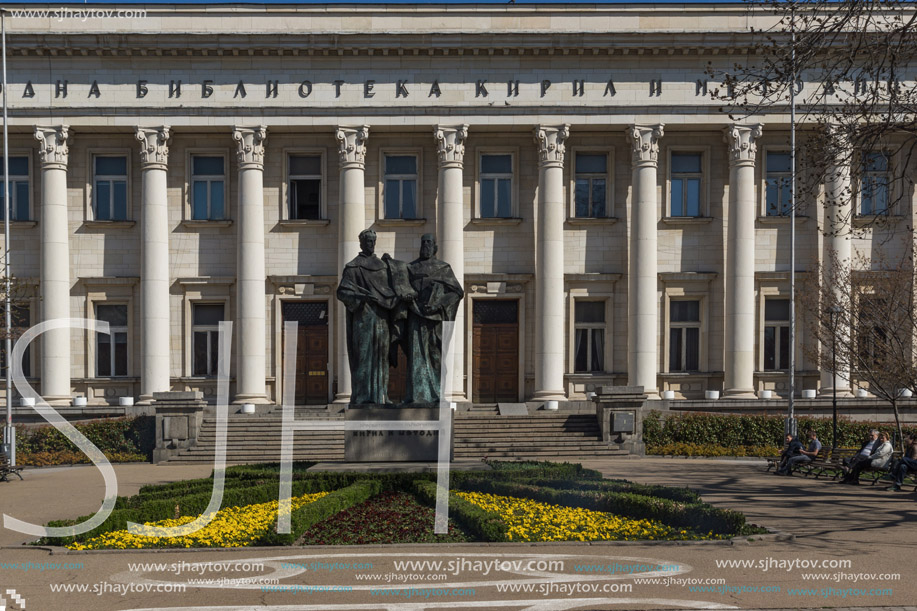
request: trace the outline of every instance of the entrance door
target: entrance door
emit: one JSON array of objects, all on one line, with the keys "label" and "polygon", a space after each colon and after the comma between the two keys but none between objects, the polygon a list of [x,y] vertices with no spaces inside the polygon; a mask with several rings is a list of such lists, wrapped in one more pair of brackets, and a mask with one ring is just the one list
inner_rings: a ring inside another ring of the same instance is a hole
[{"label": "entrance door", "polygon": [[479,299],[473,303],[473,358],[472,401],[479,403],[514,402],[518,400],[518,300],[501,300]]},{"label": "entrance door", "polygon": [[328,302],[295,302],[285,301],[282,305],[282,318],[284,322],[291,321],[298,322],[296,366],[295,405],[328,404]]}]

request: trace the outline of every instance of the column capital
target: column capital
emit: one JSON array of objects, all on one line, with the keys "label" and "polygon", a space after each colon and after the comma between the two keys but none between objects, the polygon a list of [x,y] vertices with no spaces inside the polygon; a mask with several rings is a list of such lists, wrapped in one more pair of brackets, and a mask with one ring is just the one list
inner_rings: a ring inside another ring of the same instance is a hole
[{"label": "column capital", "polygon": [[452,126],[438,125],[434,127],[434,135],[437,145],[439,163],[440,167],[455,167],[462,168],[465,149],[464,142],[467,136],[468,125]]},{"label": "column capital", "polygon": [[664,134],[664,124],[661,123],[656,125],[636,125],[629,126],[626,130],[627,136],[631,143],[632,149],[632,161],[634,165],[651,165],[655,167],[658,162],[658,155],[659,147],[658,142]]},{"label": "column capital", "polygon": [[724,139],[729,146],[729,162],[731,166],[746,165],[753,166],[755,162],[757,149],[756,140],[761,137],[763,125],[761,124],[744,125],[738,124],[734,124],[724,129]]},{"label": "column capital", "polygon": [[339,152],[342,168],[355,167],[361,169],[365,167],[366,145],[369,135],[369,126],[365,125],[357,127],[337,126],[335,136],[339,143]]},{"label": "column capital", "polygon": [[43,169],[67,169],[69,149],[68,147],[69,125],[60,125],[58,126],[35,126],[35,137],[40,143],[40,161]]},{"label": "column capital", "polygon": [[562,167],[565,154],[565,141],[569,134],[569,125],[555,126],[546,126],[540,125],[535,127],[535,142],[538,147],[539,159],[539,167]]},{"label": "column capital", "polygon": [[264,141],[266,138],[266,126],[246,127],[234,126],[232,134],[233,138],[237,143],[237,159],[240,170],[245,169],[256,169],[263,170],[264,158]]},{"label": "column capital", "polygon": [[167,170],[169,146],[171,135],[169,126],[164,126],[148,128],[138,126],[136,129],[136,138],[141,143],[140,160],[142,169],[156,169]]}]

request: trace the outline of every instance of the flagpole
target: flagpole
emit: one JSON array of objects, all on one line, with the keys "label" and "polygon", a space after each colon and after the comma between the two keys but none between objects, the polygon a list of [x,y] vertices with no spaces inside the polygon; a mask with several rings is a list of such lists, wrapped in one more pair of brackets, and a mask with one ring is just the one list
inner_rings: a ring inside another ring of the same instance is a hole
[{"label": "flagpole", "polygon": [[2,106],[3,128],[3,183],[4,205],[4,255],[5,323],[6,335],[4,341],[4,347],[6,356],[5,389],[6,416],[3,441],[11,465],[16,465],[15,430],[12,424],[12,394],[11,333],[12,329],[11,310],[11,293],[10,238],[12,207],[9,184],[8,108],[7,101],[7,62],[5,16],[5,9],[0,8],[0,47],[2,47]]}]

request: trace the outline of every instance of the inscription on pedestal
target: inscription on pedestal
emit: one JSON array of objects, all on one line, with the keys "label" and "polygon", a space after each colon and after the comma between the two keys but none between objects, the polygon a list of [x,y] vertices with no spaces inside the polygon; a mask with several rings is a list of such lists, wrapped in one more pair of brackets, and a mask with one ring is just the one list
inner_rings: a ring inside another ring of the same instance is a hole
[{"label": "inscription on pedestal", "polygon": [[[394,429],[396,430],[351,430],[346,432],[345,443],[345,461],[350,462],[436,462],[439,454],[440,431],[434,430]],[[365,422],[438,421],[440,408],[406,408],[396,409],[372,406],[348,408],[344,415],[347,422]],[[452,439],[448,439],[449,453],[451,461],[452,447]],[[448,417],[452,418],[452,413],[449,409]]]}]

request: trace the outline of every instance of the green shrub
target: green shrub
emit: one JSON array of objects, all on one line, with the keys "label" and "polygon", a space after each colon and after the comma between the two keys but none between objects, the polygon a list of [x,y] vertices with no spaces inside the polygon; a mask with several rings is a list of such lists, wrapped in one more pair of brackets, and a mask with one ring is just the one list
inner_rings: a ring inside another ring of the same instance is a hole
[{"label": "green shrub", "polygon": [[[784,442],[784,416],[695,413],[671,414],[664,419],[658,411],[650,411],[644,420],[644,441],[649,448],[681,443],[728,448],[765,448],[782,447]],[[838,421],[838,446],[859,448],[869,430],[874,428],[892,432],[894,424],[871,422],[854,421],[841,417]],[[800,434],[810,428],[814,429],[823,443],[832,439],[832,418],[800,417],[797,422]],[[911,432],[917,432],[917,426],[903,427],[905,436]]]},{"label": "green shrub", "polygon": [[[103,419],[73,424],[75,428],[102,451],[110,459],[118,462],[143,460],[150,460],[155,442],[155,420],[150,415],[132,418]],[[75,445],[53,426],[26,426],[16,427],[17,460],[22,464],[33,464],[39,466],[49,464],[70,464],[90,461]]]},{"label": "green shrub", "polygon": [[[508,527],[499,514],[484,509],[450,492],[449,503],[449,515],[471,534],[485,541],[496,542],[509,542]],[[422,502],[435,507],[437,484],[431,481],[420,480],[415,483],[414,492]]]},{"label": "green shrub", "polygon": [[654,496],[684,503],[696,503],[701,501],[700,496],[697,492],[688,488],[673,487],[658,485],[651,485],[635,483],[624,480],[604,480],[596,481],[590,480],[582,481],[532,478],[527,480],[522,480],[518,483],[561,490],[593,490],[611,492],[626,492],[648,496]]},{"label": "green shrub", "polygon": [[660,445],[648,445],[645,452],[649,455],[698,456],[715,457],[720,456],[747,457],[769,457],[777,455],[781,452],[782,448],[775,446],[753,446],[727,447],[710,444],[676,442]]}]

